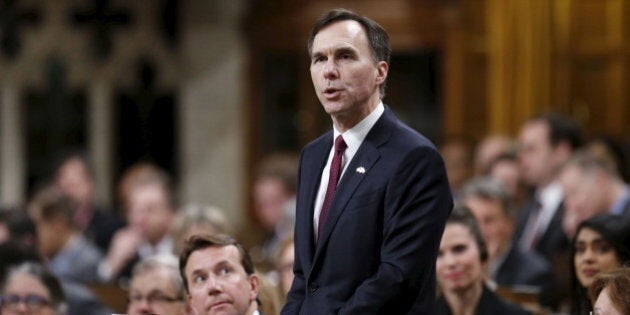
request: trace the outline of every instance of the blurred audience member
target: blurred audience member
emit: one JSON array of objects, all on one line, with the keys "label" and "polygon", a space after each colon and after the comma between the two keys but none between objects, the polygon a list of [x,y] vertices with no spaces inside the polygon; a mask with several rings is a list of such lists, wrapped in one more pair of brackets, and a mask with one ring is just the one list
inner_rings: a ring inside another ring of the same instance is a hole
[{"label": "blurred audience member", "polygon": [[213,236],[203,235],[196,235],[187,241],[184,249],[180,255],[180,270],[193,314],[202,315],[216,314],[253,315],[260,315],[258,300],[260,285],[259,279],[255,272],[251,258],[243,246],[230,236],[218,234]]},{"label": "blurred audience member", "polygon": [[565,193],[565,217],[563,221],[563,227],[567,235],[573,235],[578,224],[587,219],[599,214],[615,214],[630,218],[630,187],[623,182],[614,166],[594,155],[587,150],[578,152],[566,162],[559,177]]},{"label": "blurred audience member", "polygon": [[263,160],[257,172],[253,187],[253,195],[254,209],[259,222],[264,230],[265,236],[264,243],[262,247],[262,255],[261,260],[268,262],[274,261],[272,255],[276,252],[278,243],[282,239],[287,235],[293,232],[295,211],[295,197],[297,181],[297,170],[298,162],[296,156],[289,154],[276,154],[268,157]]},{"label": "blurred audience member", "polygon": [[437,280],[442,292],[436,303],[435,314],[439,315],[446,314],[453,314],[457,315],[472,314],[478,315],[487,314],[531,314],[517,305],[510,304],[502,300],[489,289],[484,283],[484,274],[483,269],[488,257],[484,240],[473,216],[468,209],[460,205],[456,205],[447,221],[440,245],[436,266]]},{"label": "blurred audience member", "polygon": [[606,163],[619,174],[623,181],[627,182],[630,181],[630,161],[624,150],[622,145],[609,136],[598,136],[591,140],[585,145],[585,149],[592,154]]},{"label": "blurred audience member", "polygon": [[11,267],[28,261],[41,263],[42,259],[38,254],[33,247],[26,247],[14,241],[10,240],[10,241],[0,244],[0,257],[3,259],[0,259],[0,284],[4,282],[4,277],[7,273],[8,269]]},{"label": "blurred audience member", "polygon": [[[2,314],[44,314],[93,315],[112,314],[111,310],[107,308],[83,285],[71,282],[60,281],[42,265],[38,262],[32,261],[22,261],[9,269],[2,288],[3,298],[7,296],[14,296],[6,302],[3,299]],[[46,300],[38,299],[43,296]]]},{"label": "blurred audience member", "polygon": [[[4,233],[5,241],[12,242],[19,244],[25,248],[35,248],[37,243],[36,236],[36,230],[33,221],[25,210],[8,208],[0,212],[0,230],[0,234]],[[4,242],[0,241],[0,245]]]},{"label": "blurred audience member", "polygon": [[53,315],[66,315],[68,308],[60,282],[41,265],[33,262],[25,262],[9,269],[4,282],[2,283],[1,314],[6,315],[32,314]]},{"label": "blurred audience member", "polygon": [[153,177],[155,174],[160,172],[160,169],[154,164],[147,162],[138,162],[126,169],[119,180],[117,187],[117,202],[119,206],[120,212],[123,217],[127,217],[127,210],[129,207],[129,196],[133,187],[134,187],[137,182],[142,182]]},{"label": "blurred audience member", "polygon": [[601,274],[597,276],[589,288],[589,293],[590,299],[594,306],[594,315],[619,315],[630,314],[630,267],[625,267]]},{"label": "blurred audience member", "polygon": [[8,221],[10,213],[11,210],[9,209],[0,208],[0,244],[7,242],[10,238],[10,234],[8,225]]},{"label": "blurred audience member", "polygon": [[55,180],[55,184],[66,194],[70,197],[74,204],[75,208],[73,216],[74,226],[96,244],[103,252],[107,250],[113,236],[116,231],[124,226],[124,222],[117,214],[110,210],[104,208],[96,203],[94,182],[93,175],[88,159],[82,153],[74,153],[65,157],[56,169]]},{"label": "blurred audience member", "polygon": [[286,237],[280,244],[278,249],[278,253],[276,256],[276,260],[275,269],[277,273],[279,279],[278,284],[282,296],[286,296],[290,290],[293,280],[294,276],[293,272],[294,254],[295,252],[293,235],[292,234]]},{"label": "blurred audience member", "polygon": [[279,314],[281,309],[280,298],[280,293],[277,286],[265,275],[255,272],[259,280],[259,287],[258,298],[257,298],[259,313],[263,315],[272,314]]},{"label": "blurred audience member", "polygon": [[165,172],[161,171],[135,182],[128,195],[129,208],[127,214],[128,226],[118,231],[113,238],[112,243],[104,261],[99,266],[99,275],[102,279],[107,281],[115,279],[128,279],[131,273],[132,266],[141,259],[158,254],[173,253],[174,243],[170,233],[171,226],[176,214],[176,207],[169,177]]},{"label": "blurred audience member", "polygon": [[587,288],[591,285],[598,274],[610,271],[630,263],[630,221],[617,215],[606,214],[591,218],[581,223],[576,231],[576,235],[573,239],[571,255],[573,264],[571,264],[572,276],[571,314],[578,315],[586,315],[592,310],[592,306],[587,296]]},{"label": "blurred audience member", "polygon": [[129,302],[127,310],[127,315],[159,314],[178,315],[184,315],[187,313],[184,293],[183,281],[179,273],[178,261],[176,257],[172,255],[160,255],[148,257],[134,266],[130,283],[129,292]]},{"label": "blurred audience member", "polygon": [[535,188],[535,193],[531,201],[525,208],[519,219],[516,234],[516,241],[519,247],[525,252],[534,250],[542,254],[551,262],[557,260],[558,255],[565,253],[568,248],[568,239],[562,229],[562,221],[564,214],[562,203],[564,196],[557,178],[561,166],[581,143],[580,129],[576,123],[564,116],[549,114],[534,117],[526,121],[521,129],[519,137],[520,150],[519,154],[523,177],[526,183]]},{"label": "blurred audience member", "polygon": [[179,254],[188,238],[193,235],[204,234],[210,235],[219,234],[232,234],[232,230],[224,214],[223,210],[213,206],[191,205],[187,205],[179,210],[174,222],[172,230],[172,234],[175,244],[174,253]]},{"label": "blurred audience member", "polygon": [[492,179],[502,184],[502,185],[510,196],[516,208],[519,209],[523,207],[529,196],[528,190],[523,180],[520,166],[517,154],[513,153],[505,153],[496,157],[490,164],[488,168],[487,176]]},{"label": "blurred audience member", "polygon": [[525,254],[511,242],[514,231],[514,209],[511,200],[501,185],[491,179],[479,178],[470,182],[463,188],[460,201],[467,206],[475,217],[486,242],[488,251],[488,275],[500,286],[529,286],[536,287],[539,291],[542,304],[550,304],[544,298],[549,297],[552,281],[552,274],[550,265],[545,259],[534,252]]},{"label": "blurred audience member", "polygon": [[473,171],[472,162],[472,146],[469,141],[461,137],[451,137],[442,143],[438,148],[443,158],[447,172],[447,175],[451,190],[455,198],[458,196],[460,190],[466,181],[467,181],[471,178]]},{"label": "blurred audience member", "polygon": [[488,174],[491,164],[500,156],[506,154],[512,154],[516,152],[516,141],[506,135],[494,134],[485,137],[475,146],[474,161],[475,174],[478,176],[483,176]]},{"label": "blurred audience member", "polygon": [[82,283],[96,282],[98,280],[97,273],[97,267],[102,257],[101,251],[91,242],[87,239],[74,227],[73,220],[74,210],[72,202],[68,196],[55,186],[48,186],[38,192],[28,206],[28,210],[35,224],[37,232],[37,247],[42,257],[46,258],[46,264],[53,274],[63,280]]}]

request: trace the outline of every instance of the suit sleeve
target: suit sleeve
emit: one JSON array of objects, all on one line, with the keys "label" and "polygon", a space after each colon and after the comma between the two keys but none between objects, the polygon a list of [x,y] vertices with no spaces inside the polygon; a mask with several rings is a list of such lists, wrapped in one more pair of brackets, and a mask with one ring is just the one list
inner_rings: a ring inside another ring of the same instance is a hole
[{"label": "suit sleeve", "polygon": [[440,241],[446,220],[452,209],[453,202],[443,162],[438,153],[432,147],[421,147],[410,152],[405,158],[388,184],[385,196],[384,209],[383,243],[381,249],[380,265],[376,273],[358,286],[354,294],[340,310],[338,314],[384,314],[388,311],[382,308],[390,301],[400,294],[419,294],[413,296],[435,298],[434,275],[435,264]]},{"label": "suit sleeve", "polygon": [[296,256],[296,260],[294,263],[294,279],[290,290],[287,296],[287,301],[283,308],[281,312],[282,315],[299,314],[300,309],[304,299],[305,291],[305,282],[303,272],[298,261],[297,254]]}]

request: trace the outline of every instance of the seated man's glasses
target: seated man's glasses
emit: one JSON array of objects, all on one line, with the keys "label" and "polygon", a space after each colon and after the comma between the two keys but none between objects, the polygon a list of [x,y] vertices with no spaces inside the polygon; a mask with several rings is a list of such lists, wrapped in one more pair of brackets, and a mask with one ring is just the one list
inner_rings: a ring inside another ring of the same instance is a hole
[{"label": "seated man's glasses", "polygon": [[20,303],[24,303],[28,309],[34,311],[50,305],[51,301],[46,298],[38,295],[34,295],[20,296],[12,294],[0,296],[0,304],[2,309],[13,310],[17,309],[19,307]]}]

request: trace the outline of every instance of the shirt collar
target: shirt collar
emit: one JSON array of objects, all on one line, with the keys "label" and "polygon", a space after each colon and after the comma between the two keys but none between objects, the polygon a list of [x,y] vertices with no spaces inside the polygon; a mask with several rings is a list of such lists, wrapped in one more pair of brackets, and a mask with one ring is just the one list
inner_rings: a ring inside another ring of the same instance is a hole
[{"label": "shirt collar", "polygon": [[558,182],[554,182],[541,189],[538,193],[538,199],[541,204],[545,208],[551,205],[551,206],[559,204],[563,198],[563,193],[561,185]]},{"label": "shirt collar", "polygon": [[333,125],[334,133],[334,140],[337,136],[342,135],[344,140],[346,144],[349,149],[358,149],[358,148],[366,137],[368,133],[382,115],[384,111],[384,106],[382,100],[373,111],[361,121],[353,127],[349,129],[343,133],[339,132]]}]

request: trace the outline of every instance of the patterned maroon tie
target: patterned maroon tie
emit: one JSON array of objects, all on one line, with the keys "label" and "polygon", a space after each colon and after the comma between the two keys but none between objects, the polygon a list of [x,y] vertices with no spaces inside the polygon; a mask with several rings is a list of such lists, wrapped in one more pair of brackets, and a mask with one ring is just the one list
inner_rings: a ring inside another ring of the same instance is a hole
[{"label": "patterned maroon tie", "polygon": [[335,150],[330,169],[329,179],[326,192],[325,197],[320,214],[318,224],[318,238],[322,231],[328,215],[328,211],[332,202],[337,185],[338,182],[341,175],[342,167],[341,169],[342,160],[344,152],[347,147],[346,143],[340,134],[336,139],[334,144]]}]

